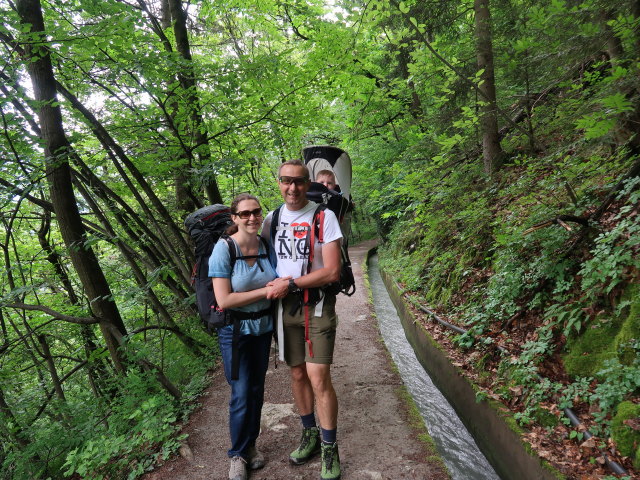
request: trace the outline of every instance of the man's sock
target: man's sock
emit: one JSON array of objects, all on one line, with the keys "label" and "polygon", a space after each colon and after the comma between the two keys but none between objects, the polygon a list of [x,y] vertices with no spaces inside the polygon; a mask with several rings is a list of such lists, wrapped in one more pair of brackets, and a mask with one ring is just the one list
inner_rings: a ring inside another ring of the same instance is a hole
[{"label": "man's sock", "polygon": [[303,428],[311,428],[316,426],[315,416],[313,412],[309,414],[300,416],[302,422]]},{"label": "man's sock", "polygon": [[321,428],[321,437],[323,442],[326,443],[334,443],[336,442],[337,432],[337,428],[329,430],[327,430],[323,428]]}]

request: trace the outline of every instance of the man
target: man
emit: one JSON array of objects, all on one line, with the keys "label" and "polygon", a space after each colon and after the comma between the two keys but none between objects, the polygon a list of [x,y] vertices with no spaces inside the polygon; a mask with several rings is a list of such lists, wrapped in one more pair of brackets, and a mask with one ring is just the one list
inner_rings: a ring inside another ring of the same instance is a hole
[{"label": "man", "polygon": [[[279,336],[283,343],[284,360],[290,366],[292,390],[303,428],[300,445],[289,456],[290,462],[295,465],[304,464],[321,450],[321,478],[325,480],[335,480],[340,478],[341,471],[336,439],[338,407],[337,397],[331,379],[330,366],[332,362],[337,322],[335,310],[336,295],[324,295],[320,287],[339,280],[341,263],[340,244],[342,235],[335,213],[325,209],[322,229],[323,243],[318,242],[317,235],[311,229],[317,204],[308,200],[306,194],[310,186],[309,170],[300,160],[292,160],[279,165],[278,181],[284,204],[279,210],[274,231],[271,225],[275,212],[270,212],[263,225],[262,235],[272,241],[277,259],[276,271],[280,277],[292,276],[289,285],[275,284],[270,298],[278,298],[286,294],[281,306]],[[312,265],[309,272],[308,264],[312,238],[314,239]],[[320,431],[316,425],[314,410],[314,404],[317,409]],[[272,240],[272,231],[276,232]]]}]

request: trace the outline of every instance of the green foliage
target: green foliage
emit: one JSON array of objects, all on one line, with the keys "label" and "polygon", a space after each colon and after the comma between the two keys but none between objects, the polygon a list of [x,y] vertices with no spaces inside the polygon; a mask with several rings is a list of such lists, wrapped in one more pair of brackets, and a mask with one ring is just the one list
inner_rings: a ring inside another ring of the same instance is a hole
[{"label": "green foliage", "polygon": [[[457,183],[463,176],[477,174],[471,169],[455,173],[446,184],[438,182],[437,177],[426,183],[424,176],[400,177],[405,187],[401,189],[394,183],[386,187],[405,202],[402,211],[398,209],[391,232],[393,251],[381,250],[381,265],[395,272],[409,288],[416,289],[416,282],[422,285],[420,294],[429,302],[448,304],[471,274],[471,265],[477,264],[479,259],[483,259],[488,245],[487,226],[488,211],[486,199],[475,189],[468,190],[463,182]],[[416,181],[423,184],[418,191]]]},{"label": "green foliage", "polygon": [[568,346],[568,352],[563,358],[564,366],[569,374],[579,376],[593,376],[604,363],[606,360],[610,360],[616,356],[615,346],[613,340],[618,333],[620,328],[620,321],[610,321],[585,330],[583,334],[572,339]]},{"label": "green foliage", "polygon": [[636,285],[631,285],[627,290],[624,295],[620,304],[616,310],[619,316],[623,316],[626,311],[626,307],[628,307],[628,314],[622,326],[614,340],[619,361],[625,365],[630,365],[635,361],[637,353],[637,343],[640,338],[640,286]]},{"label": "green foliage", "polygon": [[165,457],[179,447],[182,438],[174,436],[177,429],[178,409],[172,398],[165,393],[153,393],[155,387],[147,377],[132,371],[127,377],[120,382],[119,388],[127,393],[111,403],[112,411],[106,426],[95,430],[80,445],[69,452],[66,456],[64,475],[69,476],[76,474],[88,479],[100,479],[113,477],[134,479],[141,475],[154,460],[154,453],[161,444],[163,449],[156,455]]},{"label": "green foliage", "polygon": [[[517,355],[502,363],[500,371],[507,385],[525,387],[523,410],[517,413],[518,422],[552,425],[556,419],[541,404],[557,396],[564,407],[580,401],[597,405],[596,420],[605,421],[620,400],[636,391],[635,352],[628,343],[637,337],[636,322],[624,321],[633,302],[635,288],[627,285],[638,269],[637,180],[632,180],[618,196],[620,206],[611,228],[603,229],[593,241],[591,251],[582,258],[566,250],[566,244],[573,234],[560,227],[547,227],[522,235],[526,227],[554,218],[559,210],[582,216],[585,207],[598,203],[602,190],[613,184],[606,169],[620,170],[618,153],[610,156],[605,150],[593,150],[587,160],[576,153],[576,148],[586,154],[587,143],[577,142],[566,148],[572,153],[556,152],[541,158],[519,155],[512,158],[513,166],[491,190],[482,192],[482,199],[497,198],[499,203],[494,205],[489,201],[468,209],[471,218],[476,218],[479,226],[462,224],[459,235],[451,220],[459,215],[460,204],[455,199],[428,190],[420,207],[404,206],[405,216],[398,218],[388,245],[381,249],[384,266],[393,270],[409,289],[421,292],[423,299],[432,305],[451,310],[450,293],[465,284],[447,268],[454,261],[467,273],[491,266],[488,282],[476,281],[465,292],[465,303],[458,307],[457,314],[469,330],[455,340],[465,349],[484,344],[483,336],[520,312],[535,312],[545,323],[530,334]],[[569,354],[564,357],[567,370],[577,376],[572,384],[564,385],[540,378],[538,368],[563,337],[568,339]],[[598,96],[598,90],[593,86],[589,91],[613,120],[605,136],[608,142],[612,130],[629,111],[628,99],[613,93]],[[469,256],[469,243],[457,242],[469,235],[488,235],[494,242],[479,255]],[[447,192],[463,200],[473,188],[471,181],[458,176],[459,184],[447,185]],[[575,117],[581,109],[576,93],[576,103],[570,97],[560,106]],[[616,80],[605,75],[598,77],[594,75],[588,81],[599,81],[606,92]],[[611,308],[607,299],[625,289],[629,292]],[[566,130],[567,138],[575,138],[575,133]],[[514,136],[512,148],[521,148]],[[615,362],[624,356],[627,366]],[[417,283],[415,275],[420,269],[422,275]],[[585,131],[585,140],[591,140],[590,133]],[[424,178],[422,188],[431,182]],[[606,436],[606,421],[601,433]],[[410,198],[406,191],[401,199]]]},{"label": "green foliage", "polygon": [[[593,376],[607,361],[620,360],[628,365],[635,361],[635,351],[631,347],[636,339],[640,338],[640,320],[638,314],[638,285],[631,285],[626,290],[615,310],[603,316],[596,317],[589,322],[590,328],[581,336],[571,340],[569,352],[565,357],[565,366],[571,374]],[[600,235],[594,240],[595,246],[592,251],[592,257],[583,263],[580,271],[581,287],[587,298],[599,298],[612,292],[619,285],[628,281],[628,273],[637,270],[639,261],[636,252],[640,239],[640,232],[634,218],[627,215],[640,199],[640,194],[636,188],[638,180],[629,181],[619,197],[629,195],[626,202],[620,209],[615,227]],[[584,301],[577,306],[585,307]]]},{"label": "green foliage", "polygon": [[[640,268],[640,261],[634,254],[637,247],[640,243],[640,225],[635,218],[626,216],[640,199],[640,191],[638,190],[631,194],[628,205],[621,209],[619,221],[614,228],[598,236],[595,240],[595,247],[592,251],[593,257],[585,263],[579,274],[583,276],[582,286],[586,293],[591,295],[604,293],[608,294],[621,282],[625,281],[625,270]],[[632,189],[640,183],[640,178],[636,178],[627,183],[627,191]]]},{"label": "green foliage", "polygon": [[[564,357],[564,364],[567,371],[573,375],[593,376],[604,365],[605,361],[615,359],[628,366],[635,360],[634,339],[640,338],[640,320],[637,313],[638,305],[637,294],[638,286],[630,286],[622,299],[621,306],[626,304],[628,308],[621,309],[619,313],[613,315],[609,318],[597,319],[580,336],[571,338],[568,347],[568,352]],[[628,302],[632,302],[629,308]]]}]

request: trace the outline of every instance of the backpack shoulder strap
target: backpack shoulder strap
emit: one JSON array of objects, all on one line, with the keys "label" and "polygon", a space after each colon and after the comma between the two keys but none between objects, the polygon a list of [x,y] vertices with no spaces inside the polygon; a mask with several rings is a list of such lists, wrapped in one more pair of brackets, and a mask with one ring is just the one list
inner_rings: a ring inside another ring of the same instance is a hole
[{"label": "backpack shoulder strap", "polygon": [[280,214],[282,208],[282,204],[274,210],[271,217],[270,230],[270,240],[272,245],[275,246],[275,241]]},{"label": "backpack shoulder strap", "polygon": [[310,234],[306,236],[305,243],[305,250],[308,249],[309,253],[307,264],[307,274],[311,272],[312,265],[314,260],[314,246],[316,237],[319,243],[323,243],[324,212],[327,207],[323,204],[319,204],[315,210],[312,219]]},{"label": "backpack shoulder strap", "polygon": [[325,210],[328,208],[326,204],[319,204],[316,208],[313,216],[312,225],[315,230],[315,234],[317,238],[319,243],[324,243],[323,233],[324,231],[324,220]]},{"label": "backpack shoulder strap", "polygon": [[259,254],[258,257],[261,258],[268,258],[269,248],[269,246],[265,238],[259,235],[258,236],[259,240],[263,247],[265,252],[264,254]]},{"label": "backpack shoulder strap", "polygon": [[258,247],[258,254],[254,255],[242,255],[238,256],[238,248],[235,242],[227,235],[221,236],[227,243],[229,249],[230,259],[231,271],[233,271],[235,264],[238,259],[243,259],[243,260],[255,258],[258,263],[258,266],[261,271],[265,271],[260,263],[260,259],[267,258],[269,257],[268,252],[268,245],[265,239],[259,235],[257,236],[259,240],[259,246],[261,242],[264,246],[264,253],[260,253]]},{"label": "backpack shoulder strap", "polygon": [[225,234],[220,237],[225,240],[228,246],[230,258],[231,271],[233,271],[237,257],[238,259],[237,254],[236,245],[234,241],[229,236]]}]

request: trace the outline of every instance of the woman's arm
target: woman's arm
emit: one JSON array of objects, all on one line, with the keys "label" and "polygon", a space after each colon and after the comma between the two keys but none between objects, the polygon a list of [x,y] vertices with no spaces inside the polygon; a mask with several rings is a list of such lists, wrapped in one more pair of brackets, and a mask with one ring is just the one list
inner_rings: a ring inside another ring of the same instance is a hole
[{"label": "woman's arm", "polygon": [[216,300],[218,304],[222,309],[226,309],[243,306],[253,303],[259,300],[267,298],[268,289],[273,287],[266,287],[244,292],[231,292],[231,286],[230,279],[226,278],[214,277],[212,280]]}]

